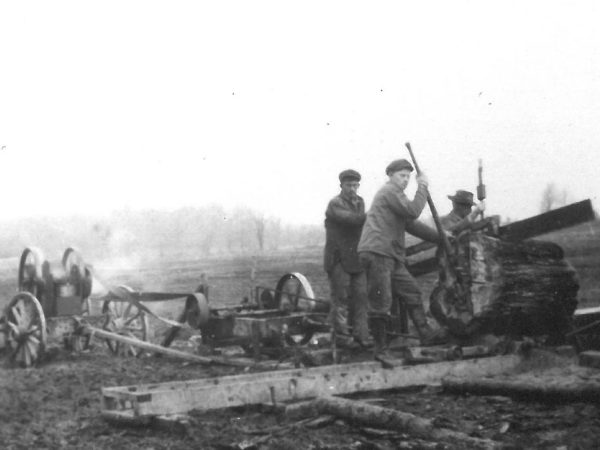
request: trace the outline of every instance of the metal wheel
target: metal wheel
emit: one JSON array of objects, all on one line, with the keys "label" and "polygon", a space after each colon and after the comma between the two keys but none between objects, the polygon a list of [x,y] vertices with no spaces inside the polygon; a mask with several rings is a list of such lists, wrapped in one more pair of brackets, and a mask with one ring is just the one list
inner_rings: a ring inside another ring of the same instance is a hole
[{"label": "metal wheel", "polygon": [[210,310],[208,301],[202,293],[195,293],[188,296],[185,307],[185,319],[188,325],[189,325],[194,329],[198,329],[207,324],[210,318]]},{"label": "metal wheel", "polygon": [[20,259],[18,274],[18,291],[25,291],[31,293],[38,298],[41,292],[38,292],[39,288],[39,283],[43,278],[43,264],[45,261],[44,253],[39,249],[35,247],[28,247],[23,252]]},{"label": "metal wheel", "polygon": [[[143,341],[147,341],[148,320],[144,312],[132,303],[126,300],[134,290],[127,286],[119,286],[117,289],[119,296],[124,300],[109,300],[104,302],[102,311],[106,316],[106,320],[103,328],[108,331]],[[127,355],[140,356],[142,352],[139,348],[109,339],[106,339],[106,344],[112,353],[122,355]]]},{"label": "metal wheel", "polygon": [[[178,317],[177,321],[187,323],[192,329],[199,330],[207,324],[210,318],[210,311],[207,299],[204,294],[198,292],[189,295],[186,299],[185,307],[183,313]],[[180,331],[180,327],[175,326],[167,330],[163,339],[162,340],[161,345],[165,347],[169,347]]]},{"label": "metal wheel", "polygon": [[80,253],[75,249],[69,246],[63,253],[62,261],[62,265],[64,269],[66,274],[70,274],[72,270],[77,270],[81,278],[83,278],[85,274],[85,264],[83,259]]},{"label": "metal wheel", "polygon": [[278,282],[276,286],[275,297],[275,303],[278,309],[286,311],[311,311],[315,308],[316,302],[311,299],[315,298],[312,288],[306,277],[299,272],[285,274]]},{"label": "metal wheel", "polygon": [[11,359],[15,362],[25,367],[29,367],[36,363],[40,358],[46,346],[47,340],[46,320],[41,306],[38,300],[29,292],[21,292],[12,298],[5,310],[6,329],[5,327],[6,342],[11,354]]},{"label": "metal wheel", "polygon": [[[81,296],[84,300],[91,295],[92,287],[92,279],[93,279],[91,271],[87,268],[84,260],[80,253],[75,249],[70,247],[65,250],[62,259],[62,265],[66,275],[72,279],[77,280],[77,294]],[[82,309],[84,309],[85,305],[82,305]]]}]

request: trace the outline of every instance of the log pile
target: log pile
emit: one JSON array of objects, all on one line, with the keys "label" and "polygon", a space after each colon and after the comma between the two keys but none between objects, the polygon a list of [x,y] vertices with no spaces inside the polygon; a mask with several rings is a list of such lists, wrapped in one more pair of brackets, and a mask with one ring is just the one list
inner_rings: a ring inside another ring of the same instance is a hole
[{"label": "log pile", "polygon": [[504,335],[523,336],[550,335],[554,337],[562,336],[569,330],[571,318],[576,308],[579,285],[575,271],[565,259],[563,250],[555,243],[538,240],[510,241],[485,235],[479,232],[461,234],[455,245],[456,264],[463,293],[463,298],[456,298],[439,289],[432,294],[431,309],[435,318],[459,335],[487,332]]}]

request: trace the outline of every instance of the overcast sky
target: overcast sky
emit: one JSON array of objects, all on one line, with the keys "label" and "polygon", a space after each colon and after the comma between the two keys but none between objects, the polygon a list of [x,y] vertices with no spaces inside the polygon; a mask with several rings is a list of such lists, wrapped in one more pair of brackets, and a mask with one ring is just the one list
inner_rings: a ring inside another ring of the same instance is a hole
[{"label": "overcast sky", "polygon": [[229,208],[242,204],[294,223],[320,223],[328,200],[339,191],[337,176],[342,169],[353,168],[363,173],[361,192],[368,205],[377,189],[386,181],[384,167],[393,159],[408,156],[403,143],[410,140],[420,164],[431,180],[431,191],[441,213],[450,208],[446,195],[460,188],[476,191],[478,158],[483,159],[488,211],[516,219],[538,214],[543,188],[552,181],[570,193],[572,202],[590,197],[598,210],[600,151],[600,7],[598,1],[362,1],[214,1],[77,1],[69,2],[0,2],[0,121],[1,213],[2,219],[52,213],[103,214],[122,207],[163,209],[219,203]]}]

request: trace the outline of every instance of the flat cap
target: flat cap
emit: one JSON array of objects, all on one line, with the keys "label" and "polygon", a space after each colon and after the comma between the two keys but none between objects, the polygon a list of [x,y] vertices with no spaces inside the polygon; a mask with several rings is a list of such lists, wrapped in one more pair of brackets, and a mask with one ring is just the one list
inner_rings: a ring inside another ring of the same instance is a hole
[{"label": "flat cap", "polygon": [[448,195],[448,198],[454,202],[459,204],[463,204],[472,206],[476,204],[473,200],[474,195],[471,192],[463,190],[457,190],[455,194],[456,195]]},{"label": "flat cap", "polygon": [[399,159],[391,162],[386,168],[386,173],[387,175],[391,175],[396,172],[402,170],[408,170],[412,172],[414,169],[411,163],[405,159]]},{"label": "flat cap", "polygon": [[339,178],[340,182],[351,180],[360,181],[361,177],[360,173],[352,169],[348,169],[343,171],[339,174]]}]

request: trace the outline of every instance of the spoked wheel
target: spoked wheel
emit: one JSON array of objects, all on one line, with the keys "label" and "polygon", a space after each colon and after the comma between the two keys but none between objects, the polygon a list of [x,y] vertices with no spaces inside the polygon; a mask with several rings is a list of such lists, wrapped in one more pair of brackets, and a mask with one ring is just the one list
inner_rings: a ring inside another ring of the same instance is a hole
[{"label": "spoked wheel", "polygon": [[278,309],[286,311],[310,311],[314,309],[316,303],[313,299],[315,298],[312,288],[306,277],[300,273],[289,273],[283,276],[277,283],[275,295],[275,303]]},{"label": "spoked wheel", "polygon": [[[102,311],[106,316],[106,320],[103,328],[108,331],[128,337],[137,339],[143,341],[147,341],[148,320],[145,313],[127,299],[134,292],[129,286],[119,286],[116,290],[122,300],[108,301],[104,302]],[[112,353],[122,355],[127,355],[140,356],[143,351],[136,347],[110,339],[106,339],[106,344]]]},{"label": "spoked wheel", "polygon": [[21,292],[11,299],[5,310],[5,314],[6,326],[5,330],[7,347],[11,350],[11,359],[15,362],[25,367],[29,367],[36,363],[40,358],[45,348],[47,340],[46,322],[44,314],[41,306],[37,299],[29,292]]},{"label": "spoked wheel", "polygon": [[39,249],[35,247],[28,247],[23,252],[20,259],[18,275],[18,290],[32,293],[35,296],[39,298],[42,293],[43,285],[43,264],[45,261],[44,253]]}]

